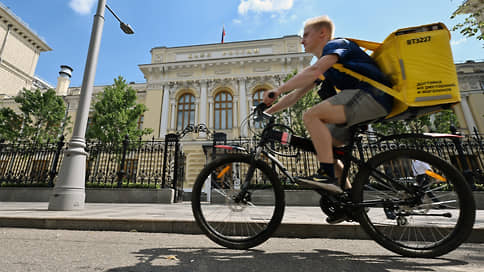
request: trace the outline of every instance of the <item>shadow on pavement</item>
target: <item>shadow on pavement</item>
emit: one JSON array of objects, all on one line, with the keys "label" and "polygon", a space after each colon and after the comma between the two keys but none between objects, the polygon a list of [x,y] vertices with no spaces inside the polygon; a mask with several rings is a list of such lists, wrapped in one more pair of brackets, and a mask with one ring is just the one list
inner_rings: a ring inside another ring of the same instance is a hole
[{"label": "shadow on pavement", "polygon": [[349,271],[353,272],[366,271],[376,272],[385,271],[440,271],[447,268],[467,265],[467,262],[442,258],[428,260],[405,258],[396,256],[352,255],[341,251],[313,250],[306,252],[294,252],[268,253],[258,250],[232,250],[220,248],[155,248],[151,249],[144,249],[133,253],[139,261],[136,265],[109,269],[107,272],[134,271],[190,271],[209,272],[222,271],[226,272],[239,271],[262,271],[266,272],[275,271],[279,272],[286,271]]}]

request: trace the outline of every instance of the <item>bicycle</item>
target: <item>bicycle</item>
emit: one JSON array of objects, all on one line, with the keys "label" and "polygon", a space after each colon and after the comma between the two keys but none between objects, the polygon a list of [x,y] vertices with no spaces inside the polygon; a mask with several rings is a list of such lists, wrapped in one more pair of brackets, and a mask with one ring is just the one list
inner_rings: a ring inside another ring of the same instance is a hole
[{"label": "bicycle", "polygon": [[[340,182],[343,193],[337,194],[314,188],[321,195],[320,206],[323,212],[329,216],[343,212],[349,221],[357,221],[367,234],[381,246],[398,254],[409,257],[437,257],[454,250],[465,241],[470,234],[475,220],[475,205],[471,189],[462,175],[456,168],[445,161],[425,151],[414,149],[392,149],[379,153],[365,161],[363,156],[354,156],[353,152],[362,139],[357,135],[364,130],[364,124],[352,127],[353,137],[348,145],[334,149],[335,158],[342,161],[344,165],[340,180],[344,181],[348,178],[351,167],[356,167],[357,173],[353,180],[351,189],[344,188],[345,182]],[[280,178],[268,162],[277,168],[292,183],[298,184],[297,177],[292,176],[280,161],[275,156],[278,152],[271,148],[270,142],[276,142],[315,153],[311,140],[295,135],[289,126],[275,122],[275,117],[264,113],[265,104],[260,103],[248,118],[265,119],[269,121],[262,131],[256,147],[251,150],[238,146],[220,145],[215,147],[237,153],[223,155],[207,164],[201,171],[194,184],[192,192],[192,210],[198,226],[215,243],[231,249],[247,249],[261,244],[271,237],[281,223],[285,206],[284,190]],[[429,181],[424,184],[416,182],[412,176],[411,164],[412,160],[419,160],[430,165],[431,169],[426,172]],[[209,202],[202,201],[204,194],[202,190],[209,184],[212,189],[207,194]],[[409,135],[382,136],[382,138],[405,138]],[[420,137],[437,137],[429,133]],[[438,195],[434,199],[428,195]]]}]

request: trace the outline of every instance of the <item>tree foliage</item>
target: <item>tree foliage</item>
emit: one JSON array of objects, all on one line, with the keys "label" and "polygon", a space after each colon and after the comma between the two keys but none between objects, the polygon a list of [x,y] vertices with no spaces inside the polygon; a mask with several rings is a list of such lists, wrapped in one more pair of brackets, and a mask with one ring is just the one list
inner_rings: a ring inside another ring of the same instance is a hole
[{"label": "tree foliage", "polygon": [[114,84],[104,88],[104,91],[96,95],[97,102],[93,105],[94,112],[91,118],[91,123],[86,133],[88,140],[97,140],[106,143],[112,143],[117,144],[121,143],[127,134],[130,140],[134,140],[144,135],[152,133],[152,129],[138,129],[138,121],[140,117],[147,109],[145,105],[136,103],[136,91],[125,82],[127,81],[120,76],[114,80]]},{"label": "tree foliage", "polygon": [[401,120],[384,122],[376,123],[372,124],[372,128],[378,133],[387,135],[391,134],[412,133],[434,132],[445,133],[450,133],[450,126],[459,126],[458,122],[457,117],[453,111],[450,109],[438,112],[431,115],[425,115],[414,119],[406,120]]},{"label": "tree foliage", "polygon": [[4,108],[0,110],[0,128],[1,138],[9,141],[13,141],[20,139],[40,143],[51,141],[56,141],[61,133],[63,133],[63,124],[69,124],[70,119],[65,117],[66,106],[62,98],[57,96],[54,89],[49,89],[43,93],[40,89],[32,90],[23,89],[13,100],[19,104],[20,113],[17,113],[10,109]]},{"label": "tree foliage", "polygon": [[0,140],[5,141],[12,142],[16,140],[19,136],[20,129],[22,121],[20,115],[16,114],[12,109],[8,108],[0,108]]},{"label": "tree foliage", "polygon": [[[296,135],[307,137],[309,134],[305,127],[302,117],[304,112],[313,106],[321,101],[316,91],[311,89],[307,94],[302,97],[291,107],[284,111],[277,113],[276,116],[281,119],[284,124],[290,124],[290,126],[294,131]],[[285,82],[297,74],[297,70],[294,70],[291,74],[287,75],[283,82]]]},{"label": "tree foliage", "polygon": [[472,9],[468,0],[459,6],[459,8],[451,15],[450,19],[455,19],[461,12],[461,11],[465,9],[472,10],[466,17],[463,22],[457,24],[451,29],[454,31],[458,31],[466,37],[471,37],[475,36],[479,40],[484,40],[484,33],[480,30],[484,28],[484,23],[481,16],[484,11],[484,5],[481,5],[481,7]]}]

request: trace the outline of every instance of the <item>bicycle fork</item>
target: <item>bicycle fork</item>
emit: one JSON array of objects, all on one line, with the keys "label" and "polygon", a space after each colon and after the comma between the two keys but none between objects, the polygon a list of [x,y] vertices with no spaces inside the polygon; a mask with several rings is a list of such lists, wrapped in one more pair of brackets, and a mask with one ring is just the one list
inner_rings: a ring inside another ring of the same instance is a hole
[{"label": "bicycle fork", "polygon": [[[249,191],[248,191],[250,183],[253,177],[256,168],[254,164],[250,162],[250,165],[246,174],[243,178],[241,175],[240,170],[239,168],[238,174],[239,180],[241,180],[240,188],[240,192],[234,197],[234,201],[237,203],[244,202],[250,205],[254,205],[250,202],[251,200],[251,196]],[[252,160],[256,160],[254,159],[261,155],[262,149],[262,147],[257,147],[256,151],[253,157],[252,156]]]}]

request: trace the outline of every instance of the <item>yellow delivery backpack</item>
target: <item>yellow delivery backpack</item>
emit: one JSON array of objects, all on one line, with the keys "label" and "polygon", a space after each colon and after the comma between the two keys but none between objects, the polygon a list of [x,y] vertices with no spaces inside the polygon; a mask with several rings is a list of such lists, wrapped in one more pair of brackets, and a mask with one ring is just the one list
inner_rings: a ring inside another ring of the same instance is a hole
[{"label": "yellow delivery backpack", "polygon": [[333,68],[366,82],[375,87],[391,95],[395,98],[393,109],[386,119],[400,119],[413,118],[417,116],[447,108],[456,103],[461,102],[456,70],[450,46],[450,32],[442,22],[426,25],[400,29],[391,34],[381,43],[350,39],[361,47],[373,51],[371,55],[383,73],[387,75],[394,87],[390,88],[367,77],[346,68],[339,64],[335,64]]}]

